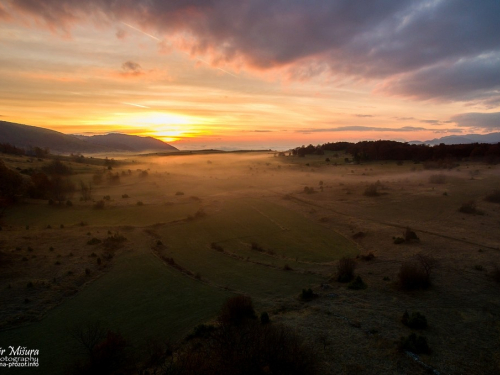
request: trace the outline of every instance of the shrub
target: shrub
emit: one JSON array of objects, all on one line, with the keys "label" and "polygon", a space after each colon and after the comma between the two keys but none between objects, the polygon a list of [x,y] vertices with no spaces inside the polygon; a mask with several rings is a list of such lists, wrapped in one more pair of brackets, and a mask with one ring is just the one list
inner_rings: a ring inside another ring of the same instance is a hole
[{"label": "shrub", "polygon": [[265,251],[264,248],[261,247],[258,243],[254,242],[252,242],[251,245],[251,249],[254,250],[261,252],[264,252]]},{"label": "shrub", "polygon": [[374,259],[375,257],[375,255],[371,252],[367,254],[365,254],[367,255],[363,254],[359,256],[358,255],[359,259],[366,261],[370,261]]},{"label": "shrub", "polygon": [[500,203],[500,190],[496,190],[494,191],[485,197],[485,200],[489,202],[498,203]]},{"label": "shrub", "polygon": [[102,241],[100,239],[93,237],[95,238],[93,238],[88,241],[87,240],[87,245],[93,245],[100,244]]},{"label": "shrub", "polygon": [[438,184],[442,184],[446,183],[446,176],[443,174],[434,174],[436,175],[431,175],[429,178],[429,182],[431,183]]},{"label": "shrub", "polygon": [[178,196],[184,195],[184,192],[178,191],[174,194]]},{"label": "shrub", "polygon": [[304,192],[307,194],[311,194],[315,193],[315,191],[314,187],[310,187],[306,186],[305,188],[304,186]]},{"label": "shrub", "polygon": [[404,262],[401,266],[398,276],[401,285],[405,290],[424,289],[428,288],[431,284],[431,272],[435,265],[435,260],[430,257],[422,255],[417,255],[416,259],[412,261]]},{"label": "shrub", "polygon": [[266,324],[270,323],[270,320],[269,316],[267,312],[262,312],[260,316],[260,320],[261,324]]},{"label": "shrub", "polygon": [[34,286],[33,281],[32,283],[31,281],[27,283],[27,288],[33,288]]},{"label": "shrub", "polygon": [[393,243],[396,244],[400,244],[405,242],[404,238],[400,237],[393,237]]},{"label": "shrub", "polygon": [[365,188],[364,195],[370,197],[375,197],[380,195],[380,193],[378,191],[379,184],[370,184]]},{"label": "shrub", "polygon": [[123,194],[122,197],[124,199],[129,198],[129,195],[127,194]]},{"label": "shrub", "polygon": [[213,325],[201,324],[194,328],[192,333],[189,334],[186,338],[187,340],[191,340],[195,338],[208,338],[216,329],[217,328]]},{"label": "shrub", "polygon": [[91,272],[89,268],[87,268],[85,269],[85,273],[88,277],[91,273]]},{"label": "shrub", "polygon": [[410,315],[406,310],[402,317],[401,322],[405,325],[412,329],[425,329],[427,326],[427,321],[426,317],[418,312],[414,312]]},{"label": "shrub", "polygon": [[283,270],[287,271],[291,271],[293,269],[287,264],[285,264],[283,268]]},{"label": "shrub", "polygon": [[497,265],[495,265],[492,274],[493,279],[497,282],[500,283],[500,267]]},{"label": "shrub", "polygon": [[471,200],[462,204],[463,205],[459,208],[459,212],[467,214],[476,214],[480,215],[484,214],[482,211],[477,209],[475,201]]},{"label": "shrub", "polygon": [[256,319],[256,315],[254,310],[252,301],[250,297],[242,295],[238,295],[228,299],[224,304],[218,317],[219,324],[226,325],[239,326],[247,321]]},{"label": "shrub", "polygon": [[348,286],[349,289],[356,290],[366,289],[367,287],[366,283],[363,282],[362,278],[358,275],[355,280],[351,282]]},{"label": "shrub", "polygon": [[399,344],[399,349],[405,351],[409,351],[416,354],[430,354],[431,351],[428,345],[426,337],[422,336],[418,336],[414,333],[412,333],[407,337],[402,337]]},{"label": "shrub", "polygon": [[224,252],[224,250],[221,246],[214,242],[211,243],[211,248],[215,250],[220,252]]},{"label": "shrub", "polygon": [[301,295],[301,299],[305,301],[309,301],[319,296],[317,294],[313,292],[311,288],[307,289],[303,289]]},{"label": "shrub", "polygon": [[66,202],[66,206],[68,207],[72,207],[73,205],[72,201],[71,200],[67,200]]},{"label": "shrub", "polygon": [[105,205],[105,204],[104,200],[99,200],[101,201],[97,201],[93,206],[94,209],[104,209]]},{"label": "shrub", "polygon": [[419,241],[419,238],[414,231],[412,231],[410,227],[406,227],[405,231],[404,232],[403,237],[405,241],[411,241],[416,240],[414,241]]},{"label": "shrub", "polygon": [[137,201],[136,205],[137,203],[137,206],[142,206],[145,204],[141,201]]},{"label": "shrub", "polygon": [[337,266],[337,281],[342,282],[347,282],[351,281],[354,277],[354,270],[356,266],[356,263],[354,259],[345,257],[341,259],[340,259]]}]

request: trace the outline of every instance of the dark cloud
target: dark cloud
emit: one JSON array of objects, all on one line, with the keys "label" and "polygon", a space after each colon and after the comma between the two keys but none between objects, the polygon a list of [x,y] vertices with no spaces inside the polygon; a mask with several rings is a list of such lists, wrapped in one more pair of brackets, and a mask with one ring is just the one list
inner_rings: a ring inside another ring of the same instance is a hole
[{"label": "dark cloud", "polygon": [[369,118],[374,117],[373,115],[361,114],[356,114],[353,116],[361,118]]},{"label": "dark cloud", "polygon": [[385,93],[420,99],[454,100],[479,102],[490,106],[500,102],[500,77],[499,71],[500,41],[500,0],[471,1],[467,0],[308,0],[250,0],[237,2],[232,0],[118,0],[114,1],[100,0],[5,0],[8,9],[15,9],[31,15],[53,28],[68,31],[77,21],[90,17],[104,22],[117,21],[128,22],[158,35],[189,36],[185,44],[193,54],[209,54],[213,63],[236,62],[255,69],[264,70],[277,67],[286,69],[291,78],[301,80],[324,73],[360,79],[378,79],[384,81],[378,88]]},{"label": "dark cloud", "polygon": [[445,62],[421,69],[415,72],[392,78],[379,87],[379,91],[387,91],[393,94],[398,94],[419,99],[434,99],[464,101],[483,101],[486,106],[497,105],[500,101],[500,51],[493,53],[488,53],[470,58],[464,58],[454,63]]},{"label": "dark cloud", "polygon": [[130,76],[138,76],[143,74],[142,68],[141,68],[140,64],[136,63],[132,61],[128,61],[122,64],[122,70],[121,74],[123,75]]},{"label": "dark cloud", "polygon": [[451,120],[457,124],[457,126],[483,130],[500,130],[500,112],[496,112],[492,113],[468,113],[460,114],[452,116]]}]

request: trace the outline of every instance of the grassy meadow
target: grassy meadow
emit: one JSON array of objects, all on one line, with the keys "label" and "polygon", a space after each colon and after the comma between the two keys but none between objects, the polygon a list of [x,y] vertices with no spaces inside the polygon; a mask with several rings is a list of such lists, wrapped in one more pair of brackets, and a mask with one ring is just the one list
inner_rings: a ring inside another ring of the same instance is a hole
[{"label": "grassy meadow", "polygon": [[[137,354],[144,350],[147,339],[158,338],[178,343],[199,324],[213,322],[226,298],[242,293],[251,297],[258,312],[267,311],[274,322],[284,323],[300,333],[319,354],[326,373],[425,373],[430,367],[441,373],[494,373],[500,371],[500,324],[500,286],[495,280],[495,267],[500,265],[500,205],[483,199],[500,185],[500,166],[465,162],[451,170],[427,170],[420,164],[387,162],[356,165],[344,162],[345,155],[329,154],[303,157],[279,156],[271,152],[125,156],[109,165],[64,160],[73,171],[68,177],[76,188],[61,204],[49,205],[46,200],[29,199],[6,209],[1,218],[0,242],[2,258],[0,282],[0,347],[19,345],[40,350],[40,368],[25,369],[24,373],[63,373],[69,364],[82,354],[70,333],[75,325],[97,320],[126,337]],[[430,325],[424,333],[433,353],[420,355],[423,366],[397,349],[397,341],[413,332],[399,321],[406,310],[424,313]],[[418,254],[433,258],[432,286],[426,290],[403,291],[397,279],[402,263],[415,260]],[[335,277],[340,258],[356,258],[356,272],[369,287],[361,290],[351,289]],[[3,161],[12,168],[38,170],[50,161],[1,155]],[[409,226],[420,239],[395,244]],[[301,300],[301,290],[310,288],[319,296],[311,301]],[[474,200],[474,213],[460,213],[460,206]],[[89,199],[83,199],[83,185],[92,187]],[[371,185],[374,194],[365,193]]]}]

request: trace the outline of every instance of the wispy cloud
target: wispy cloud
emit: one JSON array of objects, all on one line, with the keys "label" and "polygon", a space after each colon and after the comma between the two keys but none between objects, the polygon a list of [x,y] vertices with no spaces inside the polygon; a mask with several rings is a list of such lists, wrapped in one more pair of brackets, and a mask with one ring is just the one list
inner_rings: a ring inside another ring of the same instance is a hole
[{"label": "wispy cloud", "polygon": [[325,128],[310,128],[299,130],[296,132],[303,133],[331,132],[353,132],[351,131],[360,132],[370,131],[385,132],[402,132],[425,131],[430,129],[419,127],[411,127],[409,126],[397,128],[376,127],[364,126],[339,126],[341,127]]}]

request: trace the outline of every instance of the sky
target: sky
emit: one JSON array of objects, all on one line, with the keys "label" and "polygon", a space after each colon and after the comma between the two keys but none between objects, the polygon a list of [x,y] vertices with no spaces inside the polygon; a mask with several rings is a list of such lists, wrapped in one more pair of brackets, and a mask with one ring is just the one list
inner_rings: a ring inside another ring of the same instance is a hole
[{"label": "sky", "polygon": [[0,0],[0,120],[44,127],[69,134],[102,134],[113,132],[156,137],[182,149],[225,148],[285,148],[329,142],[386,139],[405,141],[433,139],[448,135],[481,134],[500,131],[500,0],[443,0],[425,1],[391,0],[113,0]]}]

